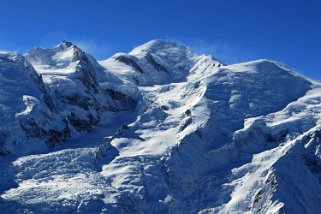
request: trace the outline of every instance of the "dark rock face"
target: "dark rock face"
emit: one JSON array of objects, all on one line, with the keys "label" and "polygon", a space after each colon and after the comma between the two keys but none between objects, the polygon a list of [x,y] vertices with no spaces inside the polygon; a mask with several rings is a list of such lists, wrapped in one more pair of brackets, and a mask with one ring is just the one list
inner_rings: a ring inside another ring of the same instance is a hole
[{"label": "dark rock face", "polygon": [[[0,145],[4,143],[5,142],[7,137],[7,133],[3,130],[0,130],[0,143],[1,141]],[[0,148],[0,156],[4,156],[10,153],[4,149]]]},{"label": "dark rock face", "polygon": [[122,55],[118,56],[114,59],[116,60],[123,63],[128,65],[132,67],[137,71],[143,74],[144,73],[143,69],[139,66],[137,62],[135,62],[135,60],[128,56]]},{"label": "dark rock face", "polygon": [[79,63],[77,69],[81,70],[81,72],[78,72],[74,73],[78,76],[76,78],[82,82],[88,91],[93,91],[95,94],[99,92],[99,84],[97,79],[97,75],[94,67],[84,52],[81,52],[77,58],[79,58]]},{"label": "dark rock face", "polygon": [[320,152],[319,148],[321,139],[321,130],[317,130],[316,132],[309,136],[309,141],[306,145],[306,149],[307,149],[303,157],[305,165],[309,168],[309,169],[315,176],[319,181],[321,184],[321,159]]},{"label": "dark rock face", "polygon": [[[20,126],[24,131],[27,138],[30,139],[35,138],[39,139],[44,139],[45,142],[49,148],[54,148],[55,144],[61,142],[65,142],[70,139],[71,135],[71,132],[69,128],[68,123],[65,119],[61,121],[64,126],[64,128],[60,129],[46,129],[46,127],[43,127],[43,124],[38,124],[35,120],[34,118],[29,118],[31,119],[20,122]],[[55,118],[50,118],[47,114],[48,120],[53,121],[54,119]]]},{"label": "dark rock face", "polygon": [[89,109],[93,107],[97,110],[99,110],[99,103],[98,105],[97,101],[93,103],[91,102],[90,98],[82,96],[78,94],[74,94],[76,95],[68,96],[64,97],[67,103],[72,105],[77,106],[84,109],[88,111]]},{"label": "dark rock face", "polygon": [[82,119],[78,118],[76,114],[72,112],[70,116],[68,116],[68,120],[70,123],[77,131],[82,132],[89,132],[95,126],[99,123],[100,119],[99,117],[94,117],[94,116],[90,114],[86,117],[89,119]]},{"label": "dark rock face", "polygon": [[105,91],[105,95],[112,98],[115,102],[115,106],[110,110],[116,111],[120,111],[133,109],[136,107],[137,103],[135,100],[128,96],[127,95],[115,90],[111,89],[106,89]]},{"label": "dark rock face", "polygon": [[155,60],[152,54],[148,53],[147,52],[145,59],[146,57],[146,60],[156,69],[154,70],[168,72],[167,68],[161,64],[155,61]]},{"label": "dark rock face", "polygon": [[68,47],[70,47],[74,44],[72,42],[65,40],[63,40],[63,43]]}]

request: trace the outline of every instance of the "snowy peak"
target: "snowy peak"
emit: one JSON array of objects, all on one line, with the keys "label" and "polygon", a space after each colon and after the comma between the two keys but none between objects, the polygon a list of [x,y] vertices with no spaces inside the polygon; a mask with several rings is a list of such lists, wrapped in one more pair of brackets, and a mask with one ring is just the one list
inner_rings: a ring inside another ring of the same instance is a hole
[{"label": "snowy peak", "polygon": [[134,56],[144,61],[148,64],[152,65],[156,71],[163,70],[169,72],[172,70],[172,73],[177,72],[181,72],[185,69],[188,70],[192,64],[194,59],[194,56],[189,49],[183,46],[179,45],[175,43],[164,40],[153,40],[146,43],[132,50],[129,54]]},{"label": "snowy peak", "polygon": [[103,67],[117,75],[125,76],[130,81],[134,82],[138,85],[145,85],[162,84],[186,81],[190,74],[196,72],[196,76],[206,73],[211,73],[218,68],[224,65],[224,64],[215,59],[211,56],[194,54],[187,48],[178,44],[164,40],[153,40],[134,49],[127,54],[121,53],[116,54],[112,57],[104,61],[100,62]]},{"label": "snowy peak", "polygon": [[[137,47],[130,52],[129,53],[130,55],[139,56],[137,57],[143,56],[147,57],[151,55],[161,59],[164,61],[175,63],[180,63],[180,61],[192,60],[196,61],[204,57],[212,60],[217,62],[219,61],[212,56],[206,55],[199,55],[193,54],[191,50],[189,48],[170,41],[158,39],[156,40],[152,40],[142,45]],[[221,62],[220,62],[223,66],[225,64]]]},{"label": "snowy peak", "polygon": [[43,74],[52,73],[57,73],[66,74],[74,72],[77,64],[82,57],[86,54],[79,48],[75,45],[68,41],[64,41],[64,42],[52,48],[35,48],[28,52],[25,56],[34,66],[38,72]]},{"label": "snowy peak", "polygon": [[170,41],[158,39],[154,39],[156,40],[152,40],[133,49],[129,54],[133,55],[137,55],[143,53],[150,53],[155,54],[160,53],[158,54],[165,53],[171,53],[175,52],[177,53],[186,52],[184,53],[190,52],[186,47],[182,46]]}]

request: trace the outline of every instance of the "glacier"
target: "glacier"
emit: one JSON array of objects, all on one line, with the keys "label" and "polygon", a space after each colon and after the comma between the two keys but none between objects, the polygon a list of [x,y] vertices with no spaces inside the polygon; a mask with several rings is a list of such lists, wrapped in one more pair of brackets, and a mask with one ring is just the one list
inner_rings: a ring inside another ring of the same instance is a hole
[{"label": "glacier", "polygon": [[100,62],[71,42],[65,41],[52,48],[35,48],[24,54],[0,52],[0,213],[321,213],[321,154],[320,150],[321,126],[321,83],[302,76],[281,63],[265,59],[228,65],[209,55],[194,54],[189,48],[166,40],[152,40],[126,53],[118,53]]}]

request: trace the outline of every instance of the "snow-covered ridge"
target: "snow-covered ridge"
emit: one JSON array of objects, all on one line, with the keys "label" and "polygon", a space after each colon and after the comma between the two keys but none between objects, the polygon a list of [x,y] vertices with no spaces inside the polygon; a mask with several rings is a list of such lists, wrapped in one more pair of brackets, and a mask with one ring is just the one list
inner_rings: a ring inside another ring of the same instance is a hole
[{"label": "snow-covered ridge", "polygon": [[53,48],[35,48],[25,55],[29,62],[31,62],[38,72],[42,74],[51,73],[63,73],[67,74],[75,71],[75,66],[82,52],[78,47],[67,41],[65,41]]},{"label": "snow-covered ridge", "polygon": [[108,59],[99,63],[108,70],[116,75],[120,75],[124,78],[139,85],[168,84],[169,83],[186,81],[186,79],[192,71],[192,67],[196,65],[211,66],[211,69],[223,66],[224,64],[210,56],[201,55],[199,56],[194,54],[187,48],[178,44],[164,40],[153,40],[134,49],[129,54],[119,53]]},{"label": "snow-covered ridge", "polygon": [[314,81],[307,80],[284,65],[273,61],[262,60],[226,65],[211,56],[194,54],[186,47],[164,40],[153,40],[126,53],[118,53],[106,60],[98,62],[89,54],[67,40],[52,48],[35,48],[23,56],[18,54],[0,53],[0,125],[0,175],[0,213],[205,213],[319,213],[321,199],[321,162],[320,145],[321,85]]}]

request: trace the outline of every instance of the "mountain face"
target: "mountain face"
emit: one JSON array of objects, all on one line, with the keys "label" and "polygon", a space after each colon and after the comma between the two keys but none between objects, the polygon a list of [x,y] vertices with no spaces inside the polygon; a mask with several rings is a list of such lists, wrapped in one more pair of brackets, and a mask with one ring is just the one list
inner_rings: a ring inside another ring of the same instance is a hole
[{"label": "mountain face", "polygon": [[165,40],[153,40],[136,48],[128,53],[118,53],[105,61],[98,61],[67,40],[53,48],[35,48],[23,55],[0,52],[0,213],[319,213],[321,201],[321,154],[320,149],[321,127],[321,86],[319,82],[306,79],[280,63],[264,60],[227,65],[211,56],[194,54],[186,47]]}]

